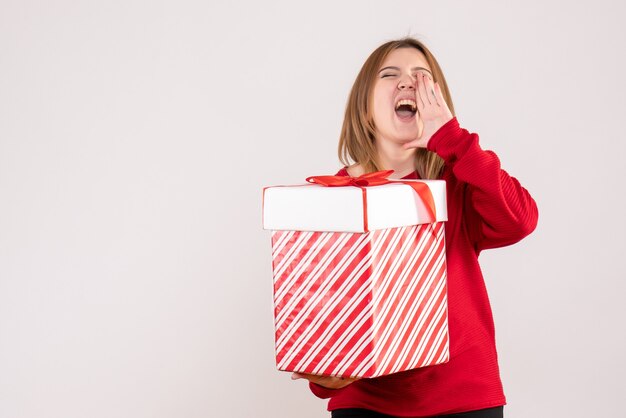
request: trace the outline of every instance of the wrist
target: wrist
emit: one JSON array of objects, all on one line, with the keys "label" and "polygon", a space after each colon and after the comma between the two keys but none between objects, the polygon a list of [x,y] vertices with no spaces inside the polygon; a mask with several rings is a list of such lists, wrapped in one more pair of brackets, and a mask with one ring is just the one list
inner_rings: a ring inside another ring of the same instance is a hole
[{"label": "wrist", "polygon": [[429,151],[436,152],[437,144],[451,132],[460,129],[456,116],[452,116],[451,118],[447,119],[442,119],[442,123],[437,131],[430,138],[426,147]]}]

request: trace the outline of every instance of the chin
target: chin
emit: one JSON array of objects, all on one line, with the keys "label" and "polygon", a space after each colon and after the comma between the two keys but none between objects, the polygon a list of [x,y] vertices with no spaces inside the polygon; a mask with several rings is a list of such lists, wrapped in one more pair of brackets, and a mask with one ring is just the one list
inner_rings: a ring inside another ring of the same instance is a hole
[{"label": "chin", "polygon": [[418,136],[418,131],[414,131],[414,132],[407,133],[405,134],[399,135],[396,137],[397,141],[403,144],[415,140]]}]

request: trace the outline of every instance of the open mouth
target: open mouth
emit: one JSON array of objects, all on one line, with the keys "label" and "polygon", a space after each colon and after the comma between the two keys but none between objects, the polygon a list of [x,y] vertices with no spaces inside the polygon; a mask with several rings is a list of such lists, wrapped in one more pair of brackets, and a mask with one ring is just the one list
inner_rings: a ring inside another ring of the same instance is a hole
[{"label": "open mouth", "polygon": [[415,115],[417,110],[416,103],[412,100],[408,99],[404,99],[399,101],[396,105],[395,112],[398,117],[403,120],[407,120],[413,118]]}]

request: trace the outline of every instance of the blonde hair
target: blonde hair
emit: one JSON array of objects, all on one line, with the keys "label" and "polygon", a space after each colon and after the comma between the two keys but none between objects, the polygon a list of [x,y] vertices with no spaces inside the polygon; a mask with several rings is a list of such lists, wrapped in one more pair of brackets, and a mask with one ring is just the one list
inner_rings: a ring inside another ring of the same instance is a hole
[{"label": "blonde hair", "polygon": [[[355,80],[348,99],[338,147],[339,160],[346,166],[350,166],[350,159],[361,166],[365,173],[383,170],[379,163],[375,143],[376,131],[371,110],[371,99],[374,82],[381,65],[391,51],[401,48],[414,48],[423,53],[432,71],[433,81],[438,83],[444,98],[453,116],[455,115],[453,104],[444,75],[436,59],[423,43],[412,37],[406,37],[384,43],[372,52],[363,65]],[[422,179],[436,179],[440,177],[444,162],[442,158],[424,148],[417,148],[415,155],[415,167]]]}]

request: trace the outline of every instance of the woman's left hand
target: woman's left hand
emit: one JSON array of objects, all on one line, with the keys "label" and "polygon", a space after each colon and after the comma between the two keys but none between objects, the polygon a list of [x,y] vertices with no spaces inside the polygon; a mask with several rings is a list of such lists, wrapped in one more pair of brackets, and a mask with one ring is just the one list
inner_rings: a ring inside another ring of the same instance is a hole
[{"label": "woman's left hand", "polygon": [[339,389],[349,385],[350,384],[359,379],[360,378],[343,378],[337,377],[316,375],[303,373],[294,372],[292,375],[292,380],[302,379],[300,378],[306,379],[310,382],[315,383],[328,389]]},{"label": "woman's left hand", "polygon": [[421,119],[423,123],[423,129],[420,136],[403,145],[404,149],[415,148],[426,148],[431,137],[447,122],[453,118],[453,116],[443,96],[438,83],[433,83],[429,76],[421,72],[417,74],[416,89],[416,96],[417,110],[419,114],[416,120]]}]

